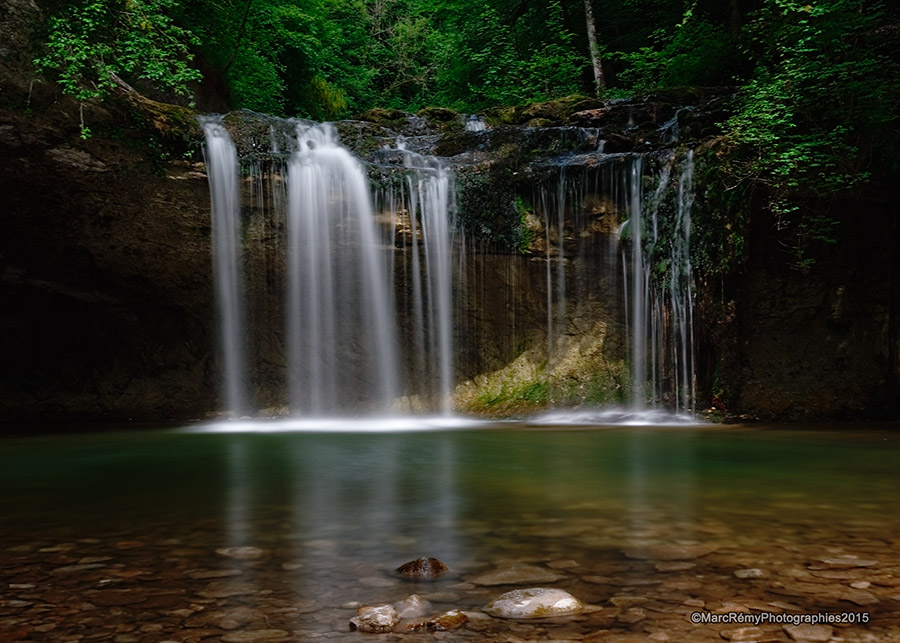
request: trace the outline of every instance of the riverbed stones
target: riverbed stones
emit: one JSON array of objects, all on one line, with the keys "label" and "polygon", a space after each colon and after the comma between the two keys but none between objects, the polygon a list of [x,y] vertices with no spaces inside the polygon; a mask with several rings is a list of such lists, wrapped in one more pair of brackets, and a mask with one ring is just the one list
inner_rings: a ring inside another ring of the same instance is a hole
[{"label": "riverbed stones", "polygon": [[715,551],[717,547],[711,544],[661,544],[645,547],[628,549],[623,551],[626,557],[634,559],[645,560],[676,561],[693,560],[705,556]]},{"label": "riverbed stones", "polygon": [[584,612],[584,604],[578,599],[566,591],[556,588],[539,588],[519,589],[504,593],[486,605],[482,610],[491,616],[510,619],[524,619],[545,618],[576,615]]},{"label": "riverbed stones", "polygon": [[565,577],[545,568],[527,564],[519,564],[490,571],[468,579],[470,583],[481,586],[514,585],[536,583],[552,583]]},{"label": "riverbed stones", "polygon": [[448,567],[443,562],[436,558],[430,557],[422,557],[417,559],[410,561],[398,567],[395,571],[403,577],[416,580],[430,580],[439,577],[448,571]]},{"label": "riverbed stones", "polygon": [[821,642],[828,641],[832,638],[833,632],[833,628],[827,625],[820,624],[816,625],[806,624],[793,625],[787,624],[782,627],[791,639],[801,641],[808,641]]},{"label": "riverbed stones", "polygon": [[402,621],[394,629],[395,632],[442,632],[457,629],[466,623],[469,619],[467,615],[459,610],[451,610],[440,614],[437,614],[424,618],[413,619]]},{"label": "riverbed stones", "polygon": [[263,554],[263,550],[259,548],[251,546],[242,546],[238,547],[229,547],[216,549],[216,553],[225,557],[238,560],[251,560],[260,558]]},{"label": "riverbed stones", "polygon": [[287,640],[290,636],[289,631],[274,629],[265,629],[261,630],[252,630],[228,633],[220,639],[225,643],[249,643],[283,641]]},{"label": "riverbed stones", "polygon": [[764,631],[758,627],[743,627],[739,628],[729,629],[720,632],[720,636],[724,639],[730,641],[755,641],[764,635]]},{"label": "riverbed stones", "polygon": [[758,579],[763,578],[767,576],[766,572],[760,569],[756,568],[750,568],[748,569],[739,569],[734,572],[734,576],[738,578],[743,580],[754,579]]},{"label": "riverbed stones", "polygon": [[352,630],[358,630],[362,632],[377,633],[390,632],[400,620],[399,616],[393,606],[389,604],[379,604],[381,605],[366,606],[360,607],[357,611],[357,616],[350,619],[349,625]]}]

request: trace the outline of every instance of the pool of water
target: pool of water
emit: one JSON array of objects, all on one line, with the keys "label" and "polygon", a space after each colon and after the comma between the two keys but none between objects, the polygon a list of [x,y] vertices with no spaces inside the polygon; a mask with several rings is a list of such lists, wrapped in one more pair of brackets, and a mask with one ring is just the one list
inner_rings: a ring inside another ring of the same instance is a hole
[{"label": "pool of water", "polygon": [[[322,426],[256,428],[231,424],[227,432],[206,427],[7,438],[0,440],[0,641],[304,641],[308,640],[487,641],[788,641],[802,636],[849,641],[900,641],[900,434],[895,427],[851,426],[810,428],[682,426],[562,426],[546,423],[485,425],[426,431],[391,431],[389,424],[338,432]],[[470,621],[453,631],[365,634],[348,629],[358,606],[396,602],[414,593],[430,601],[434,612],[463,609]],[[582,615],[522,621],[487,617],[480,608],[506,590],[547,586],[565,589],[590,606]],[[440,558],[450,571],[432,582],[406,580],[392,573],[401,563],[423,556]],[[768,615],[755,631],[746,623],[695,623],[696,614]],[[804,631],[774,620],[815,614],[842,621]],[[512,581],[494,585],[501,571]]]}]

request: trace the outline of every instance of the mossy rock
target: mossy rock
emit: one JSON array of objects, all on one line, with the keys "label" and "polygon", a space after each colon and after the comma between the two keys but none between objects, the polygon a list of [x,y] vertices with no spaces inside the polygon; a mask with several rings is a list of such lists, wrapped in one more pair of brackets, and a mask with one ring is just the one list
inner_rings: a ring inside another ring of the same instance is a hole
[{"label": "mossy rock", "polygon": [[443,133],[455,132],[464,130],[464,124],[460,113],[452,109],[436,107],[428,107],[418,111],[416,116],[425,119],[429,126],[434,128]]},{"label": "mossy rock", "polygon": [[603,107],[602,101],[581,95],[572,95],[566,97],[529,105],[522,110],[520,118],[525,122],[535,119],[545,119],[551,123],[562,123],[574,112]]},{"label": "mossy rock", "polygon": [[459,112],[451,109],[438,107],[427,107],[418,111],[416,115],[424,118],[430,121],[444,123],[454,120],[459,120],[460,116]]},{"label": "mossy rock", "polygon": [[410,114],[401,110],[385,108],[373,108],[359,115],[356,120],[371,122],[381,126],[393,129],[397,129],[403,126],[407,121]]}]

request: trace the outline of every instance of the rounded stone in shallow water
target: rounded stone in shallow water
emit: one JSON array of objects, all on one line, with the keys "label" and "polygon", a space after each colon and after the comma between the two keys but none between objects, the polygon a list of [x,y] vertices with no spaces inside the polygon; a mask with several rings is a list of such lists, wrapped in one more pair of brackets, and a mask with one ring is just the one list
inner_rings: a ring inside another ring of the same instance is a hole
[{"label": "rounded stone in shallow water", "polygon": [[514,590],[503,594],[486,605],[482,610],[495,617],[513,619],[523,619],[548,618],[580,614],[584,609],[584,605],[580,600],[563,590],[555,588],[531,588]]},{"label": "rounded stone in shallow water", "polygon": [[432,557],[424,557],[405,563],[394,571],[407,578],[414,579],[433,579],[445,573],[448,569],[446,565],[441,561]]}]

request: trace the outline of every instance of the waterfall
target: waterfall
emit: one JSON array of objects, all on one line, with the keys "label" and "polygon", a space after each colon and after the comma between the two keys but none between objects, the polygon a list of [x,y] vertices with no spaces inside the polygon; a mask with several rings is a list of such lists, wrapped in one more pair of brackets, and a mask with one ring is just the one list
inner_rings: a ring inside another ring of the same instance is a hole
[{"label": "waterfall", "polygon": [[[652,194],[642,203],[643,160],[639,156],[633,160],[631,170],[629,218],[628,224],[630,263],[631,365],[633,394],[632,403],[637,410],[649,403],[654,406],[661,403],[678,412],[693,413],[696,394],[696,380],[694,371],[692,267],[690,257],[691,208],[693,203],[693,151],[689,149],[681,160],[673,156],[667,158],[655,179],[656,185]],[[660,264],[665,266],[665,281],[653,273]]]},{"label": "waterfall", "polygon": [[[262,399],[276,413],[318,417],[352,412],[382,414],[397,410],[436,410],[449,415],[454,384],[453,325],[454,186],[452,173],[439,159],[410,152],[399,145],[394,163],[367,167],[339,143],[334,125],[254,116],[243,125],[240,158],[220,118],[202,119],[207,136],[206,156],[213,206],[214,254],[223,373],[223,397],[231,416],[250,414]],[[372,188],[366,170],[397,172],[398,180],[388,187]],[[246,272],[241,269],[244,253],[254,258]],[[239,182],[240,168],[247,177]]]},{"label": "waterfall", "polygon": [[329,124],[317,125],[302,123],[297,125],[297,151],[291,155],[288,167],[288,294],[287,298],[288,398],[292,412],[317,415],[335,413],[345,408],[350,391],[372,410],[387,412],[397,394],[397,354],[393,312],[383,248],[378,242],[368,180],[361,164],[349,151],[337,144],[335,129]]},{"label": "waterfall", "polygon": [[238,163],[235,147],[220,118],[207,117],[200,120],[205,136],[205,157],[207,165],[211,199],[211,222],[213,253],[213,267],[218,314],[218,327],[225,408],[231,416],[238,417],[249,411],[246,396],[246,386],[243,375],[245,364],[243,299],[242,294],[242,255],[240,213],[240,195]]},{"label": "waterfall", "polygon": [[483,118],[477,115],[473,114],[462,118],[464,118],[465,130],[471,132],[481,132],[486,130],[487,126]]},{"label": "waterfall", "polygon": [[[599,150],[587,158],[567,157],[553,163],[533,199],[543,213],[547,344],[548,360],[558,360],[553,347],[565,336],[567,319],[579,317],[578,307],[593,294],[584,290],[598,275],[581,273],[589,256],[606,256],[606,279],[618,274],[622,305],[619,310],[624,327],[625,345],[622,356],[628,364],[631,410],[637,413],[653,407],[665,407],[680,413],[693,413],[696,394],[693,331],[693,277],[690,255],[691,210],[693,203],[693,151],[681,153],[606,154]],[[608,216],[622,220],[617,227],[609,223],[598,224],[597,214],[590,211],[600,203]],[[599,240],[587,240],[607,229],[611,245]],[[567,288],[567,269],[572,275]],[[570,236],[568,244],[564,243],[564,233]],[[621,261],[613,260],[617,252]]]},{"label": "waterfall", "polygon": [[410,319],[411,342],[405,342],[408,363],[412,365],[407,392],[432,400],[431,404],[445,414],[451,412],[451,399],[454,382],[453,363],[453,330],[452,257],[454,249],[454,205],[452,173],[440,159],[411,152],[401,140],[397,146],[402,155],[405,179],[399,186],[385,188],[379,199],[389,213],[401,213],[403,226],[409,231],[406,239],[408,262],[401,276],[406,295],[398,308],[398,313]]}]

